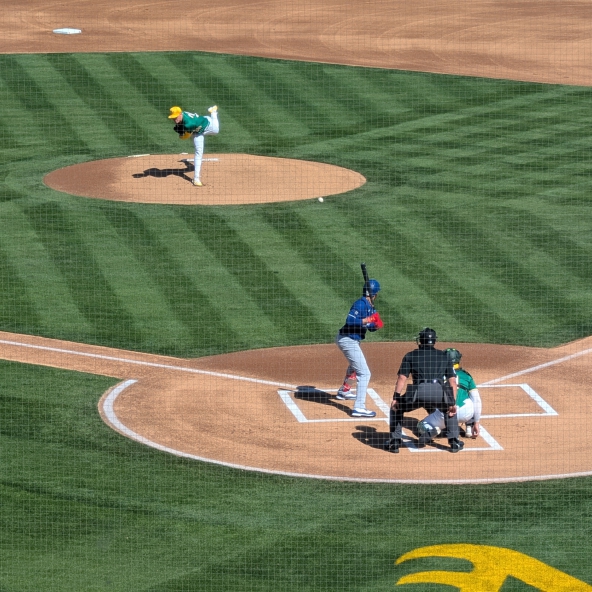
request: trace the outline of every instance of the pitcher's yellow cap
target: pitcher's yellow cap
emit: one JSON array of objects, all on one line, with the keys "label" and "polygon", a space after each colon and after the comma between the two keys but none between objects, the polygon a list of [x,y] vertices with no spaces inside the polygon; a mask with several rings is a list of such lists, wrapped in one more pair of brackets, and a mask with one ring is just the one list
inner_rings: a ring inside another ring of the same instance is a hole
[{"label": "pitcher's yellow cap", "polygon": [[167,117],[170,119],[175,119],[182,113],[182,109],[178,106],[174,106],[170,108],[170,112],[171,114]]}]

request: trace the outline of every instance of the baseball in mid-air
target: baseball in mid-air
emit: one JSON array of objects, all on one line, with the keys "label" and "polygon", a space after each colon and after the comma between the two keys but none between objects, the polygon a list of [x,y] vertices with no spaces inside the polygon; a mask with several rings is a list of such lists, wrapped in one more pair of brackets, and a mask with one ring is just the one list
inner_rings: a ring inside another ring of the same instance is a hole
[{"label": "baseball in mid-air", "polygon": [[324,200],[323,197],[319,197],[318,200],[320,203],[323,203]]}]

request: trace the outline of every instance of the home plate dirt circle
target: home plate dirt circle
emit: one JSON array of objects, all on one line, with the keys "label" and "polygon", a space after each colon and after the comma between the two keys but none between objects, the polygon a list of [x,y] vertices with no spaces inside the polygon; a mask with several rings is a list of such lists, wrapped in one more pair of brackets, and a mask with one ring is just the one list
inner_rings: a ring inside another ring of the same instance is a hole
[{"label": "home plate dirt circle", "polygon": [[231,153],[227,154],[206,154],[202,166],[201,177],[204,187],[194,187],[191,182],[193,178],[193,154],[138,155],[127,157],[92,161],[66,167],[52,172],[44,177],[44,183],[52,188],[72,195],[118,201],[158,204],[185,205],[228,205],[257,204],[312,199],[339,194],[358,188],[367,181],[360,173],[342,167],[316,162]]},{"label": "home plate dirt circle", "polygon": [[364,346],[373,374],[366,406],[378,412],[376,419],[351,419],[351,401],[339,401],[334,397],[345,367],[340,353],[333,344],[248,351],[193,360],[155,361],[153,368],[134,368],[129,378],[104,395],[98,407],[105,422],[125,436],[173,454],[238,468],[287,475],[327,479],[411,483],[481,483],[548,479],[592,474],[589,458],[592,451],[592,431],[573,429],[589,411],[585,387],[592,379],[592,338],[552,349],[476,344],[444,344],[440,347],[457,347],[463,354],[463,362],[477,380],[484,404],[483,435],[475,440],[465,439],[465,450],[451,455],[445,439],[437,439],[434,445],[419,450],[415,445],[414,425],[424,414],[423,409],[413,413],[405,425],[405,446],[398,455],[383,451],[382,444],[388,435],[387,417],[398,365],[404,353],[415,346],[410,343],[368,343]]}]

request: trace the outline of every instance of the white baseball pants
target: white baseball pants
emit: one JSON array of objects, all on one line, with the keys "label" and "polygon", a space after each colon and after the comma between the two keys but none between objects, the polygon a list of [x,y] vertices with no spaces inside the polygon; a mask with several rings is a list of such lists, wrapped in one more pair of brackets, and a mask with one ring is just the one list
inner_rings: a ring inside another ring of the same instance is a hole
[{"label": "white baseball pants", "polygon": [[365,409],[365,405],[367,389],[371,375],[371,373],[362,351],[360,341],[338,334],[335,340],[337,345],[347,360],[349,365],[347,371],[348,375],[355,371],[357,376],[357,382],[356,399],[354,405],[354,409]]},{"label": "white baseball pants", "polygon": [[217,111],[214,111],[211,115],[205,116],[210,122],[205,131],[198,134],[193,134],[193,141],[195,150],[194,159],[194,179],[200,179],[201,168],[203,159],[204,147],[204,136],[206,135],[219,134],[219,123]]}]

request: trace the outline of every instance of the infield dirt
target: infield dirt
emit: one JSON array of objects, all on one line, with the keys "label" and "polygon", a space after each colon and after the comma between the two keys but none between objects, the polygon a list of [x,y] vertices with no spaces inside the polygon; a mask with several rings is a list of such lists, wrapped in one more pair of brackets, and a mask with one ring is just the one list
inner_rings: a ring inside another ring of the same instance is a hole
[{"label": "infield dirt", "polygon": [[[114,417],[105,415],[106,392],[98,406],[105,422],[125,435],[175,453],[246,469],[319,477],[407,482],[451,482],[462,483],[525,480],[589,474],[592,434],[588,431],[579,432],[577,438],[570,436],[580,417],[588,414],[592,404],[582,394],[591,380],[592,337],[550,350],[499,345],[441,343],[441,347],[456,346],[463,352],[463,361],[480,385],[484,406],[483,426],[498,448],[481,438],[466,441],[466,449],[457,455],[446,452],[447,440],[437,440],[435,446],[418,451],[412,445],[415,420],[423,416],[423,410],[412,413],[406,426],[409,446],[396,455],[383,451],[381,445],[388,433],[386,415],[375,399],[368,397],[368,407],[377,411],[377,420],[351,419],[351,402],[337,401],[334,396],[345,368],[342,356],[334,344],[254,350],[196,359],[179,359],[23,335],[0,333],[0,358],[79,371],[134,381],[113,402]],[[364,348],[373,372],[371,384],[385,407],[390,402],[400,358],[414,344],[399,342],[395,343],[366,343]],[[306,421],[299,421],[286,402],[297,408]],[[534,392],[547,407],[547,411],[531,396]],[[438,454],[438,471],[434,470],[434,453]],[[280,397],[281,390],[288,390],[288,400]]]}]

